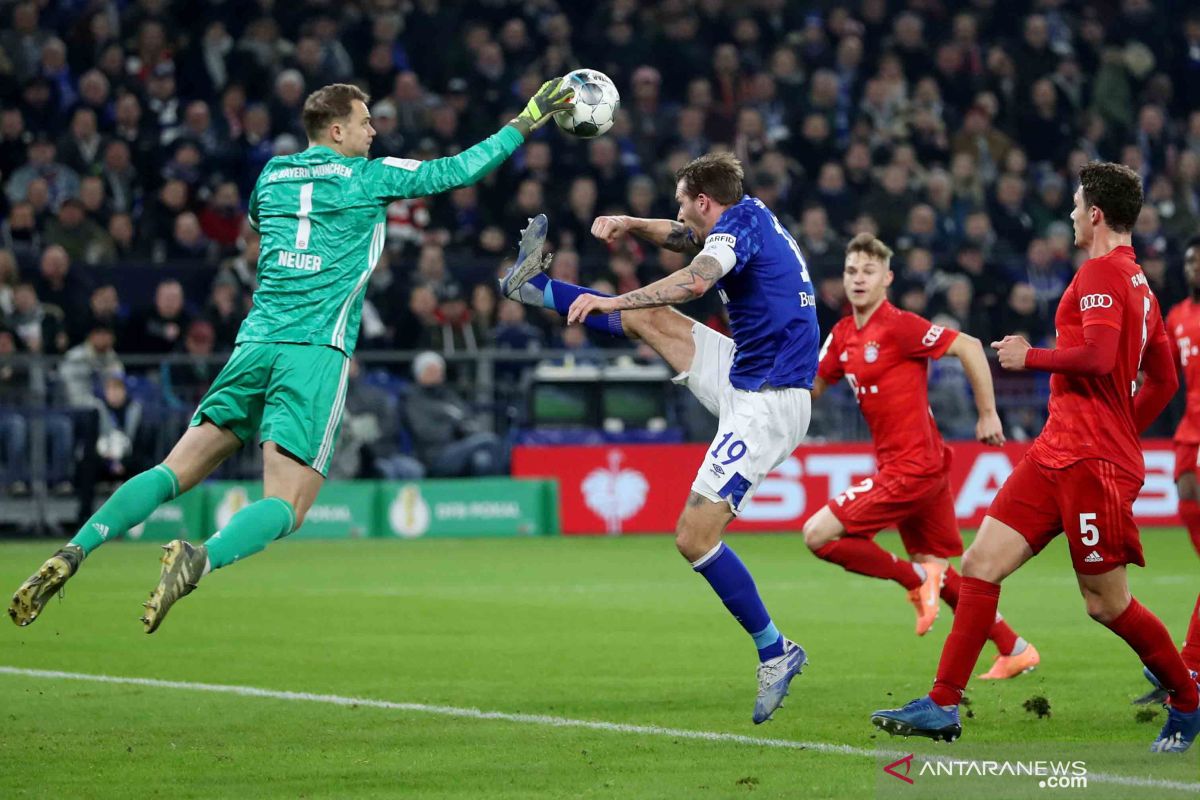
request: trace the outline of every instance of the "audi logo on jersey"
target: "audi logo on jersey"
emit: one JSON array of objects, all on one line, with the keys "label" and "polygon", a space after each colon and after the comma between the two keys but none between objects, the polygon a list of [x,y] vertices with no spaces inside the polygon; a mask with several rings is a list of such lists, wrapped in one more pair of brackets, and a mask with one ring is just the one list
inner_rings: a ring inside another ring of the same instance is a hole
[{"label": "audi logo on jersey", "polygon": [[1113,300],[1110,294],[1091,294],[1083,296],[1080,300],[1080,311],[1083,312],[1095,308],[1108,308],[1112,306]]}]

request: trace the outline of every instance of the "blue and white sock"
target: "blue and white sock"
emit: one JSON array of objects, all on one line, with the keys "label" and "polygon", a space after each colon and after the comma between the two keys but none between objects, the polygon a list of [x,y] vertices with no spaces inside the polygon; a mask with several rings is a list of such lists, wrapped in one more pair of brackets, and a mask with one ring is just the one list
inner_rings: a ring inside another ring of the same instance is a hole
[{"label": "blue and white sock", "polygon": [[752,576],[733,550],[722,542],[692,564],[693,569],[705,578],[730,612],[754,640],[761,662],[783,655],[784,650],[783,637],[773,623],[760,597]]},{"label": "blue and white sock", "polygon": [[[551,279],[543,273],[530,278],[527,284],[541,290],[543,295],[542,306],[553,310],[565,317],[573,301],[582,294],[591,294],[604,297],[612,296],[591,289]],[[583,324],[588,327],[614,336],[627,338],[621,320],[621,311],[616,311],[606,315],[592,314],[586,317]]]}]

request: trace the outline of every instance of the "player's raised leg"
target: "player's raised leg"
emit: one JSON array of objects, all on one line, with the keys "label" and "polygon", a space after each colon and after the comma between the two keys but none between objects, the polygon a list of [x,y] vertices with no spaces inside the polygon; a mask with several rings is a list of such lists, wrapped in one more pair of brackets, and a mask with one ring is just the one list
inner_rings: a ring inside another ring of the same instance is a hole
[{"label": "player's raised leg", "polygon": [[201,545],[193,545],[180,539],[165,546],[160,579],[144,606],[146,611],[142,619],[148,634],[157,630],[172,605],[195,589],[201,578],[213,570],[222,568],[261,551],[273,540],[284,537],[299,527],[317,495],[324,479],[322,474],[282,449],[274,442],[265,442],[263,446],[264,470],[264,498],[246,506],[233,515],[228,524]]},{"label": "player's raised leg", "polygon": [[950,741],[961,735],[958,705],[995,619],[1000,593],[1000,582],[1031,557],[1033,552],[1025,538],[1009,526],[988,515],[984,520],[975,541],[963,556],[963,577],[951,632],[945,642],[933,689],[929,695],[915,700],[900,708],[875,711],[871,719],[876,726],[893,734],[922,736]]},{"label": "player's raised leg", "polygon": [[832,509],[834,503],[858,502],[865,503],[859,496],[865,482],[839,496],[820,509],[804,523],[802,531],[806,545],[818,558],[840,566],[845,570],[870,577],[896,582],[906,590],[917,614],[916,633],[920,636],[928,632],[938,615],[939,605],[938,600],[946,562],[934,560],[922,565],[901,558],[877,545],[872,537],[879,529],[848,534],[846,527]]},{"label": "player's raised leg", "polygon": [[240,447],[241,442],[233,433],[210,423],[189,429],[162,463],[129,479],[100,507],[69,542],[52,556],[17,589],[9,607],[9,615],[17,625],[28,625],[38,617],[48,600],[77,572],[86,556],[106,542],[113,540],[147,519],[159,505],[184,493],[204,479],[226,458]]}]

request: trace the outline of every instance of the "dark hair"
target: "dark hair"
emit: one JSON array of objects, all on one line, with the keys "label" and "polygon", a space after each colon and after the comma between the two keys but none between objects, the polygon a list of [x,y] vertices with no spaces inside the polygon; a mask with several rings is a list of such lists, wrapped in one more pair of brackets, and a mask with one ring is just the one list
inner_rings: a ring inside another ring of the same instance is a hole
[{"label": "dark hair", "polygon": [[890,260],[894,253],[882,240],[867,232],[862,232],[853,237],[846,247],[847,255],[856,252],[860,252],[879,259],[886,265],[890,265]]},{"label": "dark hair", "polygon": [[1129,233],[1136,222],[1143,203],[1143,191],[1140,176],[1129,167],[1117,163],[1092,161],[1080,169],[1080,181],[1084,204],[1089,207],[1098,207],[1103,213],[1108,227],[1116,233]]},{"label": "dark hair", "polygon": [[358,100],[365,104],[369,102],[369,96],[358,87],[350,84],[337,83],[326,86],[310,94],[305,101],[302,112],[302,122],[309,140],[315,140],[324,133],[325,129],[333,122],[348,117],[353,110],[353,101]]},{"label": "dark hair", "polygon": [[744,171],[740,161],[730,152],[717,152],[701,156],[688,163],[677,171],[675,180],[683,182],[683,191],[692,198],[704,194],[723,205],[733,205],[744,195],[743,184]]}]

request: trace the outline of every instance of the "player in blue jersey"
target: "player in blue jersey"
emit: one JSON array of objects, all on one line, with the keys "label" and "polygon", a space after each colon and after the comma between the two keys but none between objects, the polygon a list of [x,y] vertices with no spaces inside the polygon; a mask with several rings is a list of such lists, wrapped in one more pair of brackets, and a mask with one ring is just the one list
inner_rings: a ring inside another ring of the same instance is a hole
[{"label": "player in blue jersey", "polygon": [[[610,242],[631,234],[663,248],[695,254],[688,267],[643,288],[614,297],[548,278],[544,273],[552,257],[541,254],[547,223],[544,214],[534,219],[524,233],[517,262],[500,283],[504,295],[527,304],[555,309],[573,323],[647,342],[679,373],[674,381],[686,385],[706,408],[719,417],[718,432],[700,467],[676,527],[676,546],[696,571],[706,579],[736,619],[754,639],[760,659],[754,723],[765,722],[781,704],[790,683],[807,661],[804,649],[780,634],[765,608],[750,573],[722,537],[725,528],[745,506],[767,473],[789,456],[805,436],[810,418],[810,392],[818,364],[819,338],[812,285],[799,247],[763,202],[742,193],[743,170],[736,157],[724,152],[696,158],[677,172],[676,197],[680,205],[678,221],[609,216],[594,220],[592,234]],[[726,305],[733,336],[729,338],[671,308],[704,295],[715,286]]]}]

